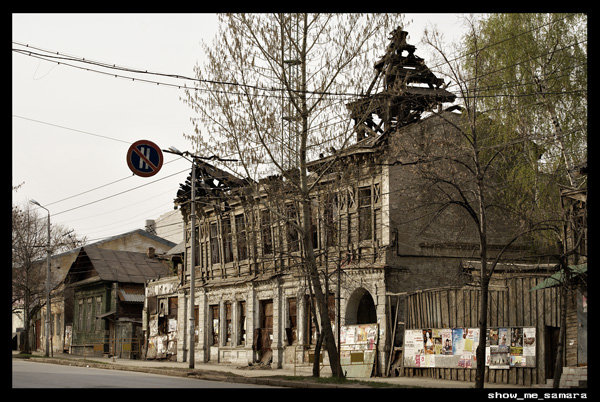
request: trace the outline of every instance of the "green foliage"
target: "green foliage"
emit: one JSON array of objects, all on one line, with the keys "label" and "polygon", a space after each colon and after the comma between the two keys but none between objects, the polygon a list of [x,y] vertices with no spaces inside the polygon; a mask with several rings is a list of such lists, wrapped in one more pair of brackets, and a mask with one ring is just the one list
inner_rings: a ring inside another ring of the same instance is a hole
[{"label": "green foliage", "polygon": [[503,143],[494,171],[504,185],[497,195],[503,204],[511,203],[514,212],[525,221],[558,220],[560,216],[559,186],[581,187],[586,182],[573,172],[587,160],[587,16],[582,14],[511,14],[492,14],[478,22],[471,33],[466,36],[464,66],[471,73],[468,78],[472,104],[497,127],[488,129],[494,133],[488,146],[492,149]]}]

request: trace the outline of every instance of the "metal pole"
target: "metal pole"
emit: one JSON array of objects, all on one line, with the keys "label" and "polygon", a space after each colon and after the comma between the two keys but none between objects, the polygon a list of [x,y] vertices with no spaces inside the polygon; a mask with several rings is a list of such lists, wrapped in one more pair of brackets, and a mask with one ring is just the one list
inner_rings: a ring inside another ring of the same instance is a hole
[{"label": "metal pole", "polygon": [[50,305],[50,269],[51,261],[50,238],[50,213],[48,209],[48,213],[47,232],[48,230],[47,239],[47,258],[46,281],[46,295],[47,311],[45,323],[46,333],[46,347],[45,356],[48,357],[50,348],[50,316],[51,312]]},{"label": "metal pole", "polygon": [[196,240],[195,231],[196,222],[195,215],[195,197],[196,193],[195,189],[196,177],[196,158],[192,156],[192,165],[191,202],[191,255],[190,284],[189,307],[189,368],[194,369],[195,357],[194,351],[195,345],[195,329],[194,320],[195,298],[195,256],[196,258],[195,245]]}]

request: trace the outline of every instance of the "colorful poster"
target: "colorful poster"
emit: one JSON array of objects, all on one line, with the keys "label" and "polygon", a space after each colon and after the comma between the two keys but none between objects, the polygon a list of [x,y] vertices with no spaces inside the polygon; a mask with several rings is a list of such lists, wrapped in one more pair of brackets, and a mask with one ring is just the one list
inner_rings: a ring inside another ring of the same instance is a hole
[{"label": "colorful poster", "polygon": [[434,354],[437,355],[442,355],[443,353],[442,333],[442,329],[432,329],[432,335],[434,347]]},{"label": "colorful poster", "polygon": [[490,345],[490,358],[489,369],[509,369],[510,358],[509,353],[509,346],[503,345]]},{"label": "colorful poster", "polygon": [[514,327],[510,329],[510,365],[519,367],[525,365],[526,359],[523,358],[523,343],[522,328]]},{"label": "colorful poster", "polygon": [[456,328],[452,329],[452,347],[453,355],[455,355],[459,356],[463,354],[464,342],[463,332],[463,328]]},{"label": "colorful poster", "polygon": [[523,345],[523,335],[522,328],[514,327],[512,328],[511,329],[511,341],[510,346],[513,347],[522,347]]},{"label": "colorful poster", "polygon": [[536,356],[536,327],[530,327],[528,328],[523,328],[523,356]]},{"label": "colorful poster", "polygon": [[499,343],[499,332],[498,328],[490,328],[488,331],[488,341],[489,345],[487,346],[497,346]]},{"label": "colorful poster", "polygon": [[453,354],[452,343],[452,330],[450,329],[442,329],[441,332],[441,338],[443,347],[442,352],[445,355],[451,355]]},{"label": "colorful poster", "polygon": [[501,346],[510,346],[510,335],[508,329],[509,328],[498,328],[498,345]]},{"label": "colorful poster", "polygon": [[421,332],[423,332],[423,337],[424,353],[427,354],[434,354],[434,346],[432,338],[432,330],[430,329],[425,329]]}]

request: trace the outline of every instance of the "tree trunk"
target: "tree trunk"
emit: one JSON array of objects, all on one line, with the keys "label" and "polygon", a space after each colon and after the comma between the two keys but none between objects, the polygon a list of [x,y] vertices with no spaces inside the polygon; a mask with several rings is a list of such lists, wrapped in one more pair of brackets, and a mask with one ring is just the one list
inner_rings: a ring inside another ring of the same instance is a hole
[{"label": "tree trunk", "polygon": [[[568,293],[567,289],[568,283],[568,278],[564,278],[561,287],[561,302],[560,323],[558,341],[554,371],[553,384],[553,388],[559,388],[563,365],[563,359],[564,343],[566,328],[566,322],[567,300]],[[566,256],[561,257],[561,267],[565,273],[567,273],[566,260]]]}]

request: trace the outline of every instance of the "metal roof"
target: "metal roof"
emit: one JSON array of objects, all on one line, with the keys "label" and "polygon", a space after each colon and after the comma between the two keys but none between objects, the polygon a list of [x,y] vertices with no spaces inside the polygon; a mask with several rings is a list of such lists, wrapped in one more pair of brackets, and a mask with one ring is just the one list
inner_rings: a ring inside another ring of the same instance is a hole
[{"label": "metal roof", "polygon": [[[549,277],[544,280],[534,287],[530,289],[530,291],[539,290],[545,288],[553,287],[562,284],[564,277],[564,270],[562,269]],[[577,265],[570,265],[569,267],[572,275],[577,276],[582,275],[587,273],[587,263]]]},{"label": "metal roof", "polygon": [[165,264],[154,258],[150,258],[144,253],[125,251],[104,249],[91,246],[85,246],[81,248],[79,255],[73,264],[71,269],[77,266],[84,256],[88,257],[94,270],[102,280],[111,282],[132,283],[143,283],[147,280],[169,275],[170,273],[169,269]]}]

